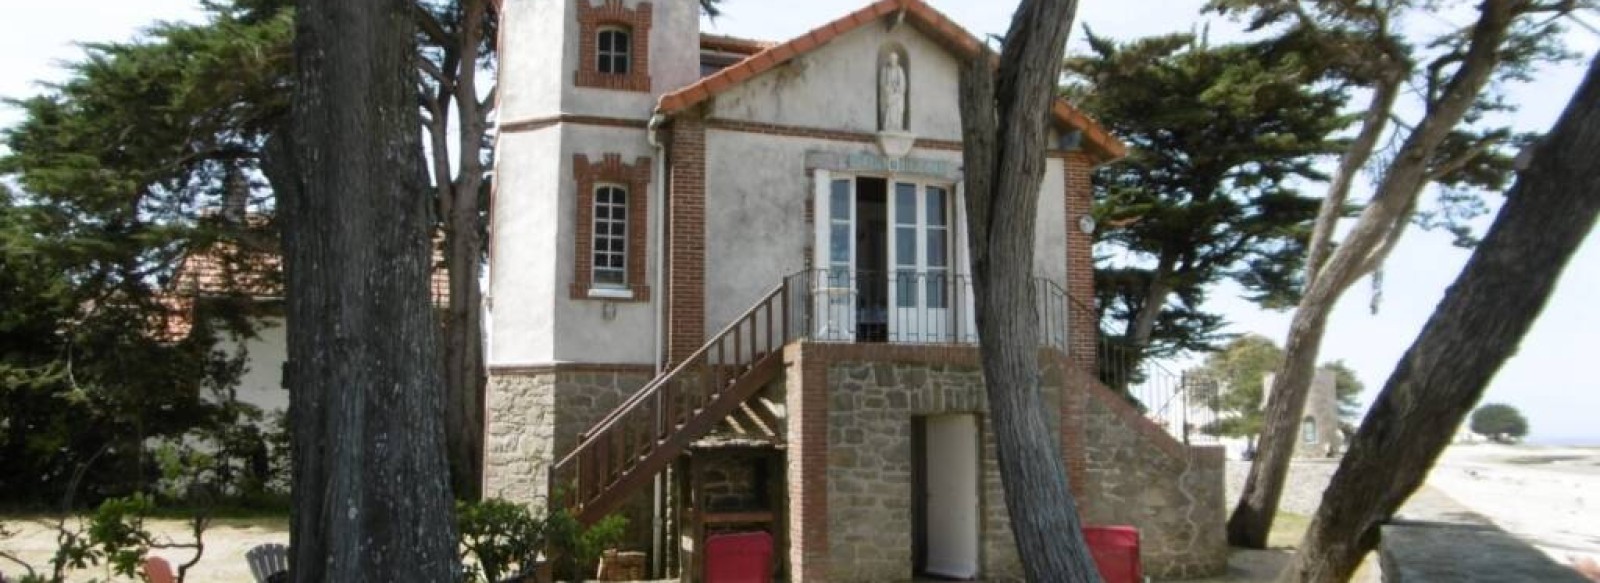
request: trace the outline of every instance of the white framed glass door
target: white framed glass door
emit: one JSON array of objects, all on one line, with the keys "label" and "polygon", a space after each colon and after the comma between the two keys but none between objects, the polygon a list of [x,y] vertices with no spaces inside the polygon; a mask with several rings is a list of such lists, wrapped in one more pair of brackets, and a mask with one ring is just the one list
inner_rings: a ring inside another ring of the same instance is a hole
[{"label": "white framed glass door", "polygon": [[888,334],[890,342],[921,343],[939,343],[955,341],[955,329],[951,314],[951,306],[957,281],[952,272],[952,199],[948,187],[896,181],[888,197],[888,214],[890,225],[888,236],[889,264],[889,303]]},{"label": "white framed glass door", "polygon": [[819,170],[815,172],[816,188],[814,208],[817,239],[814,255],[814,276],[813,337],[820,340],[853,342],[856,334],[856,306],[859,293],[856,280],[856,196],[854,179],[848,176],[832,177],[825,171]]}]

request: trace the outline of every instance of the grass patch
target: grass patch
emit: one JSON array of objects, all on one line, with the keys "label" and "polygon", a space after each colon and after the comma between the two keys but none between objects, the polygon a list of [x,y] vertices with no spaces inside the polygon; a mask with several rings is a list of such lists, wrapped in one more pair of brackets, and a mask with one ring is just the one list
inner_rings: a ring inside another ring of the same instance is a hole
[{"label": "grass patch", "polygon": [[1311,517],[1293,513],[1279,511],[1276,515],[1272,528],[1268,536],[1267,547],[1271,549],[1296,548],[1303,538],[1311,523]]}]

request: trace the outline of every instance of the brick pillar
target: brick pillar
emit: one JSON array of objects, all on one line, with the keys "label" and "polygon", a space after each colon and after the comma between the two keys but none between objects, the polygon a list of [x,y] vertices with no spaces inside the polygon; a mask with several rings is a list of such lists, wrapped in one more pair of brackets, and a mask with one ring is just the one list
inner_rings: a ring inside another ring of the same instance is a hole
[{"label": "brick pillar", "polygon": [[[1092,308],[1095,301],[1092,256],[1092,236],[1082,232],[1079,223],[1081,218],[1092,211],[1092,197],[1090,183],[1091,161],[1083,153],[1071,153],[1065,157],[1065,208],[1067,224],[1066,234],[1067,290],[1070,297],[1083,307]],[[1080,310],[1075,307],[1069,310],[1068,351],[1073,363],[1085,370],[1095,370],[1095,354],[1098,337],[1098,322],[1091,311]]]},{"label": "brick pillar", "polygon": [[705,258],[705,129],[703,120],[684,114],[673,121],[670,139],[670,197],[666,209],[668,243],[667,259],[668,361],[681,362],[705,342],[705,289],[704,280]]},{"label": "brick pillar", "polygon": [[1083,153],[1071,153],[1064,156],[1066,243],[1066,290],[1070,297],[1068,308],[1068,353],[1065,360],[1061,401],[1061,445],[1072,491],[1077,495],[1080,516],[1085,515],[1087,507],[1095,502],[1086,498],[1086,475],[1087,457],[1085,445],[1084,420],[1087,390],[1083,383],[1086,378],[1092,378],[1096,369],[1096,347],[1098,339],[1098,323],[1092,311],[1080,308],[1093,308],[1094,297],[1092,235],[1081,232],[1080,218],[1090,213],[1092,205],[1090,182],[1092,163]]},{"label": "brick pillar", "polygon": [[788,492],[788,526],[790,581],[822,581],[828,579],[829,536],[828,505],[828,418],[829,410],[826,359],[804,355],[806,343],[793,343],[785,348],[787,407],[788,462],[786,476]]}]

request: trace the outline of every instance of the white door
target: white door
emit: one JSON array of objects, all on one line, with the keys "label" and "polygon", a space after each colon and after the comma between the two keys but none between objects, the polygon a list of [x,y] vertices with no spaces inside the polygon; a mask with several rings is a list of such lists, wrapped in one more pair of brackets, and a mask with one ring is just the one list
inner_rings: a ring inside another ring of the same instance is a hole
[{"label": "white door", "polygon": [[810,289],[814,294],[813,338],[817,340],[853,342],[855,338],[856,307],[858,291],[855,279],[855,251],[856,201],[854,180],[850,177],[831,178],[827,171],[817,170],[815,176],[814,222],[817,230],[814,257],[815,268],[811,274]]},{"label": "white door", "polygon": [[926,423],[925,456],[925,495],[926,570],[929,574],[958,579],[974,579],[978,574],[978,428],[975,414],[928,416]]},{"label": "white door", "polygon": [[954,341],[954,329],[950,309],[957,282],[952,275],[951,247],[952,213],[950,190],[945,187],[896,181],[888,198],[890,271],[889,275],[889,337],[891,342],[937,343]]}]

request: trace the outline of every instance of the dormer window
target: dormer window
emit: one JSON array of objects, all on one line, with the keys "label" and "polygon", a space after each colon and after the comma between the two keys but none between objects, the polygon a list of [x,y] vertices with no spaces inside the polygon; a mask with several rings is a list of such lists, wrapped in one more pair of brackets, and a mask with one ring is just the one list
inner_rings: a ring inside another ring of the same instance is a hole
[{"label": "dormer window", "polygon": [[651,1],[636,0],[630,9],[624,0],[563,0],[576,2],[580,37],[579,56],[574,73],[574,86],[619,91],[646,92],[651,91],[649,42],[653,20]]},{"label": "dormer window", "polygon": [[630,73],[631,57],[631,35],[629,30],[623,27],[615,26],[607,26],[600,29],[597,39],[597,69],[601,74],[624,75]]}]

